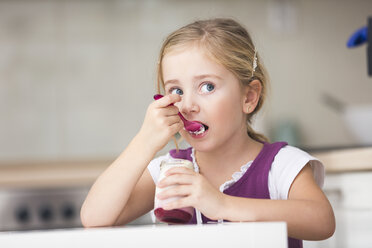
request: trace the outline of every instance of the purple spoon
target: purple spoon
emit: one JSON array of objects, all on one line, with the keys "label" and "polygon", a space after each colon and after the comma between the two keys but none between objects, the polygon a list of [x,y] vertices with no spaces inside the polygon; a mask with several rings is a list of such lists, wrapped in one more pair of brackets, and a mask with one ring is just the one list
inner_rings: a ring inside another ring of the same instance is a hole
[{"label": "purple spoon", "polygon": [[[193,132],[197,134],[201,133],[205,131],[205,129],[203,125],[199,123],[194,121],[190,121],[186,120],[180,112],[178,112],[178,114],[183,122],[184,124],[185,129],[188,131]],[[163,95],[159,94],[157,94],[152,97],[156,100],[157,100],[163,97]],[[173,105],[172,103],[171,105]]]}]

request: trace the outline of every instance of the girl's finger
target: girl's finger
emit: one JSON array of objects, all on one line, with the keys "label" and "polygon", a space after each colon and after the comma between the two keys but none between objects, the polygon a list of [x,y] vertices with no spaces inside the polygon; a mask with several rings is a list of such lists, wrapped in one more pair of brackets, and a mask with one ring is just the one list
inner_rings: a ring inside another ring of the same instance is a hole
[{"label": "girl's finger", "polygon": [[167,176],[175,174],[184,174],[195,175],[195,172],[191,169],[183,167],[175,167],[173,168],[172,168],[165,172],[166,177]]},{"label": "girl's finger", "polygon": [[166,107],[166,109],[165,116],[173,116],[178,115],[179,111],[179,109],[175,106],[170,106]]},{"label": "girl's finger", "polygon": [[158,108],[157,111],[158,115],[161,116],[167,116],[165,117],[172,116],[177,116],[179,111],[177,107],[173,106],[168,106],[164,108]]},{"label": "girl's finger", "polygon": [[170,126],[177,123],[181,122],[181,120],[179,116],[177,115],[173,116],[170,116],[165,119],[166,125]]},{"label": "girl's finger", "polygon": [[176,200],[170,202],[164,205],[163,208],[165,210],[179,209],[180,208],[188,207],[192,206],[190,199],[190,197],[183,197]]},{"label": "girl's finger", "polygon": [[168,106],[170,107],[160,108],[156,109],[157,116],[159,117],[178,116],[178,112],[179,112],[177,107],[173,106]]},{"label": "girl's finger", "polygon": [[192,186],[188,185],[177,185],[167,189],[156,195],[157,198],[161,200],[174,197],[184,197],[189,196],[192,192]]},{"label": "girl's finger", "polygon": [[159,187],[165,187],[178,184],[183,185],[188,185],[192,184],[194,180],[194,176],[189,174],[175,174],[166,177],[160,181],[157,185]]},{"label": "girl's finger", "polygon": [[181,131],[182,128],[184,128],[184,123],[182,121],[178,121],[180,122],[177,122],[173,124],[170,126],[171,132],[175,134],[176,133],[180,131]]},{"label": "girl's finger", "polygon": [[158,100],[155,101],[156,106],[162,108],[166,107],[175,103],[181,101],[181,99],[180,95],[176,94],[170,94],[163,97]]}]

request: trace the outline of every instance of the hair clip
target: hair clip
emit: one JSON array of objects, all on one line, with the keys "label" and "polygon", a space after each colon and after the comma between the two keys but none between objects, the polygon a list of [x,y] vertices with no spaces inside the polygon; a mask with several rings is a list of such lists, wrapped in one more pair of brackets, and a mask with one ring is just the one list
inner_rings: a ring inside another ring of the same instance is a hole
[{"label": "hair clip", "polygon": [[254,57],[253,61],[253,65],[252,76],[253,78],[253,75],[257,67],[257,50],[255,49]]}]

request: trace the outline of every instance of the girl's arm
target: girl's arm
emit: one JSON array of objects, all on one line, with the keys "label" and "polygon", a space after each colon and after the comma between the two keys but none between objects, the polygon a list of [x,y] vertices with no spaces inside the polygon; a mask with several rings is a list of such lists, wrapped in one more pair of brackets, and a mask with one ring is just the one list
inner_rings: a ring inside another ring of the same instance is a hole
[{"label": "girl's arm", "polygon": [[322,191],[317,185],[314,180],[311,168],[308,163],[296,177],[289,191],[288,200],[274,200],[258,199],[235,197],[224,195],[224,204],[221,208],[221,218],[233,221],[286,221],[288,229],[288,236],[299,239],[310,240],[320,240],[328,238],[332,236],[335,230],[335,219],[332,208],[328,200]]},{"label": "girl's arm", "polygon": [[81,216],[82,224],[86,227],[105,226],[109,226],[126,223],[150,210],[151,210],[155,188],[154,184],[146,168],[157,152],[165,146],[173,135],[184,126],[178,115],[178,111],[177,107],[168,105],[180,101],[180,95],[172,94],[150,104],[143,124],[139,132],[124,151],[97,179],[90,190],[87,197],[84,202],[81,211]]},{"label": "girl's arm", "polygon": [[[125,150],[99,177],[93,185],[89,192],[89,193],[83,204],[81,211],[81,219],[83,226],[87,227],[106,226],[110,226],[115,225],[119,216],[126,205],[133,189],[139,179],[145,170],[147,165],[155,155],[153,151],[146,151],[146,147],[144,137],[136,136]],[[145,175],[144,175],[139,186],[141,190],[148,193],[144,195],[147,195],[151,192],[152,188],[142,186],[150,185]],[[145,199],[144,204],[136,204],[138,209],[142,213],[148,208],[149,202],[154,199],[150,197],[149,199]]]},{"label": "girl's arm", "polygon": [[148,212],[154,208],[154,203],[155,185],[153,180],[148,170],[146,169],[142,176],[136,185],[131,195],[121,213],[117,219],[114,225],[124,225],[132,221]]}]

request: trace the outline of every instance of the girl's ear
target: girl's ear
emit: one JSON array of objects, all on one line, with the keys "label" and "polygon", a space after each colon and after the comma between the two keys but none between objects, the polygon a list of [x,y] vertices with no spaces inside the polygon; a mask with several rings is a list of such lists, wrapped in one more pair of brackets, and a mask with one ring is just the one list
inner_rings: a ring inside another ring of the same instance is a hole
[{"label": "girl's ear", "polygon": [[261,82],[258,80],[256,79],[252,81],[246,86],[244,86],[244,92],[243,101],[244,99],[243,106],[243,112],[247,114],[248,114],[252,113],[255,109],[257,105],[261,95],[262,87]]}]

